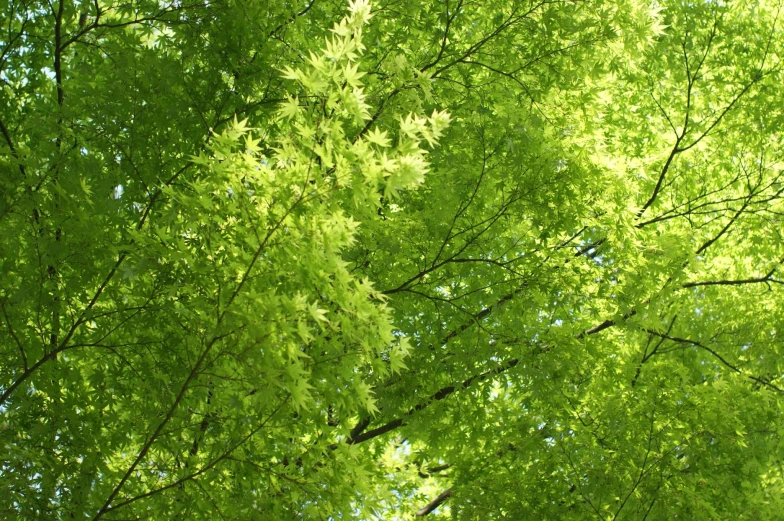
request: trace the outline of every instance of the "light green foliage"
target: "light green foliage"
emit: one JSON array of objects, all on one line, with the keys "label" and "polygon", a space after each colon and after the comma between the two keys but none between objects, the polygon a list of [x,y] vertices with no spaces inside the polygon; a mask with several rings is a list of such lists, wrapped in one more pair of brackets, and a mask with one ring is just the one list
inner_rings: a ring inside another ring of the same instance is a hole
[{"label": "light green foliage", "polygon": [[505,1],[289,2],[46,2],[1,2],[0,84],[0,517],[11,519],[404,519],[693,520],[779,519],[784,510],[783,311],[782,63],[781,6],[772,2]]}]

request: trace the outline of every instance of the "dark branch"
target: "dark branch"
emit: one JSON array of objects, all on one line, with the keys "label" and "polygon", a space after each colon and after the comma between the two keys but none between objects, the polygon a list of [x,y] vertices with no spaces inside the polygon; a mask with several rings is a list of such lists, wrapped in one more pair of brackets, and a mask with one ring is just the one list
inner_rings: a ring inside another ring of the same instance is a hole
[{"label": "dark branch", "polygon": [[736,373],[746,377],[764,386],[776,391],[784,393],[784,389],[777,386],[762,378],[747,374],[737,367],[729,362],[716,351],[700,342],[689,339],[681,338],[672,336],[652,330],[645,330],[650,334],[681,344],[695,346],[711,354],[723,365]]},{"label": "dark branch", "polygon": [[417,517],[423,517],[429,514],[448,499],[452,494],[452,488],[446,490],[440,494],[432,501],[419,510],[416,514]]},{"label": "dark branch", "polygon": [[356,444],[364,442],[382,435],[399,427],[405,425],[405,418],[415,413],[424,409],[430,405],[435,401],[443,400],[457,391],[468,387],[475,382],[483,381],[489,377],[502,373],[512,368],[518,364],[519,359],[513,359],[508,361],[496,368],[471,377],[461,383],[455,384],[442,388],[426,400],[409,409],[402,417],[392,420],[377,428],[349,438],[346,441],[347,444]]}]

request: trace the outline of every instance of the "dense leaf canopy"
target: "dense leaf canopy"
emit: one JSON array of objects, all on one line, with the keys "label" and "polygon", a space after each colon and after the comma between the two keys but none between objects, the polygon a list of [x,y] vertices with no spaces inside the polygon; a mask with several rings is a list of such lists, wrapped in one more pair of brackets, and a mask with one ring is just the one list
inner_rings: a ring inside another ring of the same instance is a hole
[{"label": "dense leaf canopy", "polygon": [[411,519],[417,516],[466,520],[776,520],[784,513],[784,193],[781,5],[771,1],[521,0],[353,0],[270,1],[238,0],[0,0],[0,517],[7,519],[178,520]]}]

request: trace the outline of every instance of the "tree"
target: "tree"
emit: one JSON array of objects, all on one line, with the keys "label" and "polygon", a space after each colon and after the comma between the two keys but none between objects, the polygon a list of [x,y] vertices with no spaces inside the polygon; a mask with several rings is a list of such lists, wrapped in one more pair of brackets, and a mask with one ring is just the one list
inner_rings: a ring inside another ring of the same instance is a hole
[{"label": "tree", "polygon": [[774,3],[668,2],[450,1],[344,2],[46,2],[11,0],[3,3],[0,211],[0,456],[1,512],[13,519],[379,519],[451,516],[457,519],[776,519],[782,509],[783,277],[781,128],[782,34]]}]

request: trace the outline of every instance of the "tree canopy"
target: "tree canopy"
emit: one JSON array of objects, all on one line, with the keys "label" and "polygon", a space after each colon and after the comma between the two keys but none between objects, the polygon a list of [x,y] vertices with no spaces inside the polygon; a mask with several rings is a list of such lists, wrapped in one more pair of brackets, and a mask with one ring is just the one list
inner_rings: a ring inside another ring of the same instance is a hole
[{"label": "tree canopy", "polygon": [[0,516],[6,519],[201,520],[371,519],[548,520],[776,520],[784,510],[784,197],[781,4],[772,1],[516,0],[326,0],[263,2],[248,0],[0,0],[0,424]]}]

